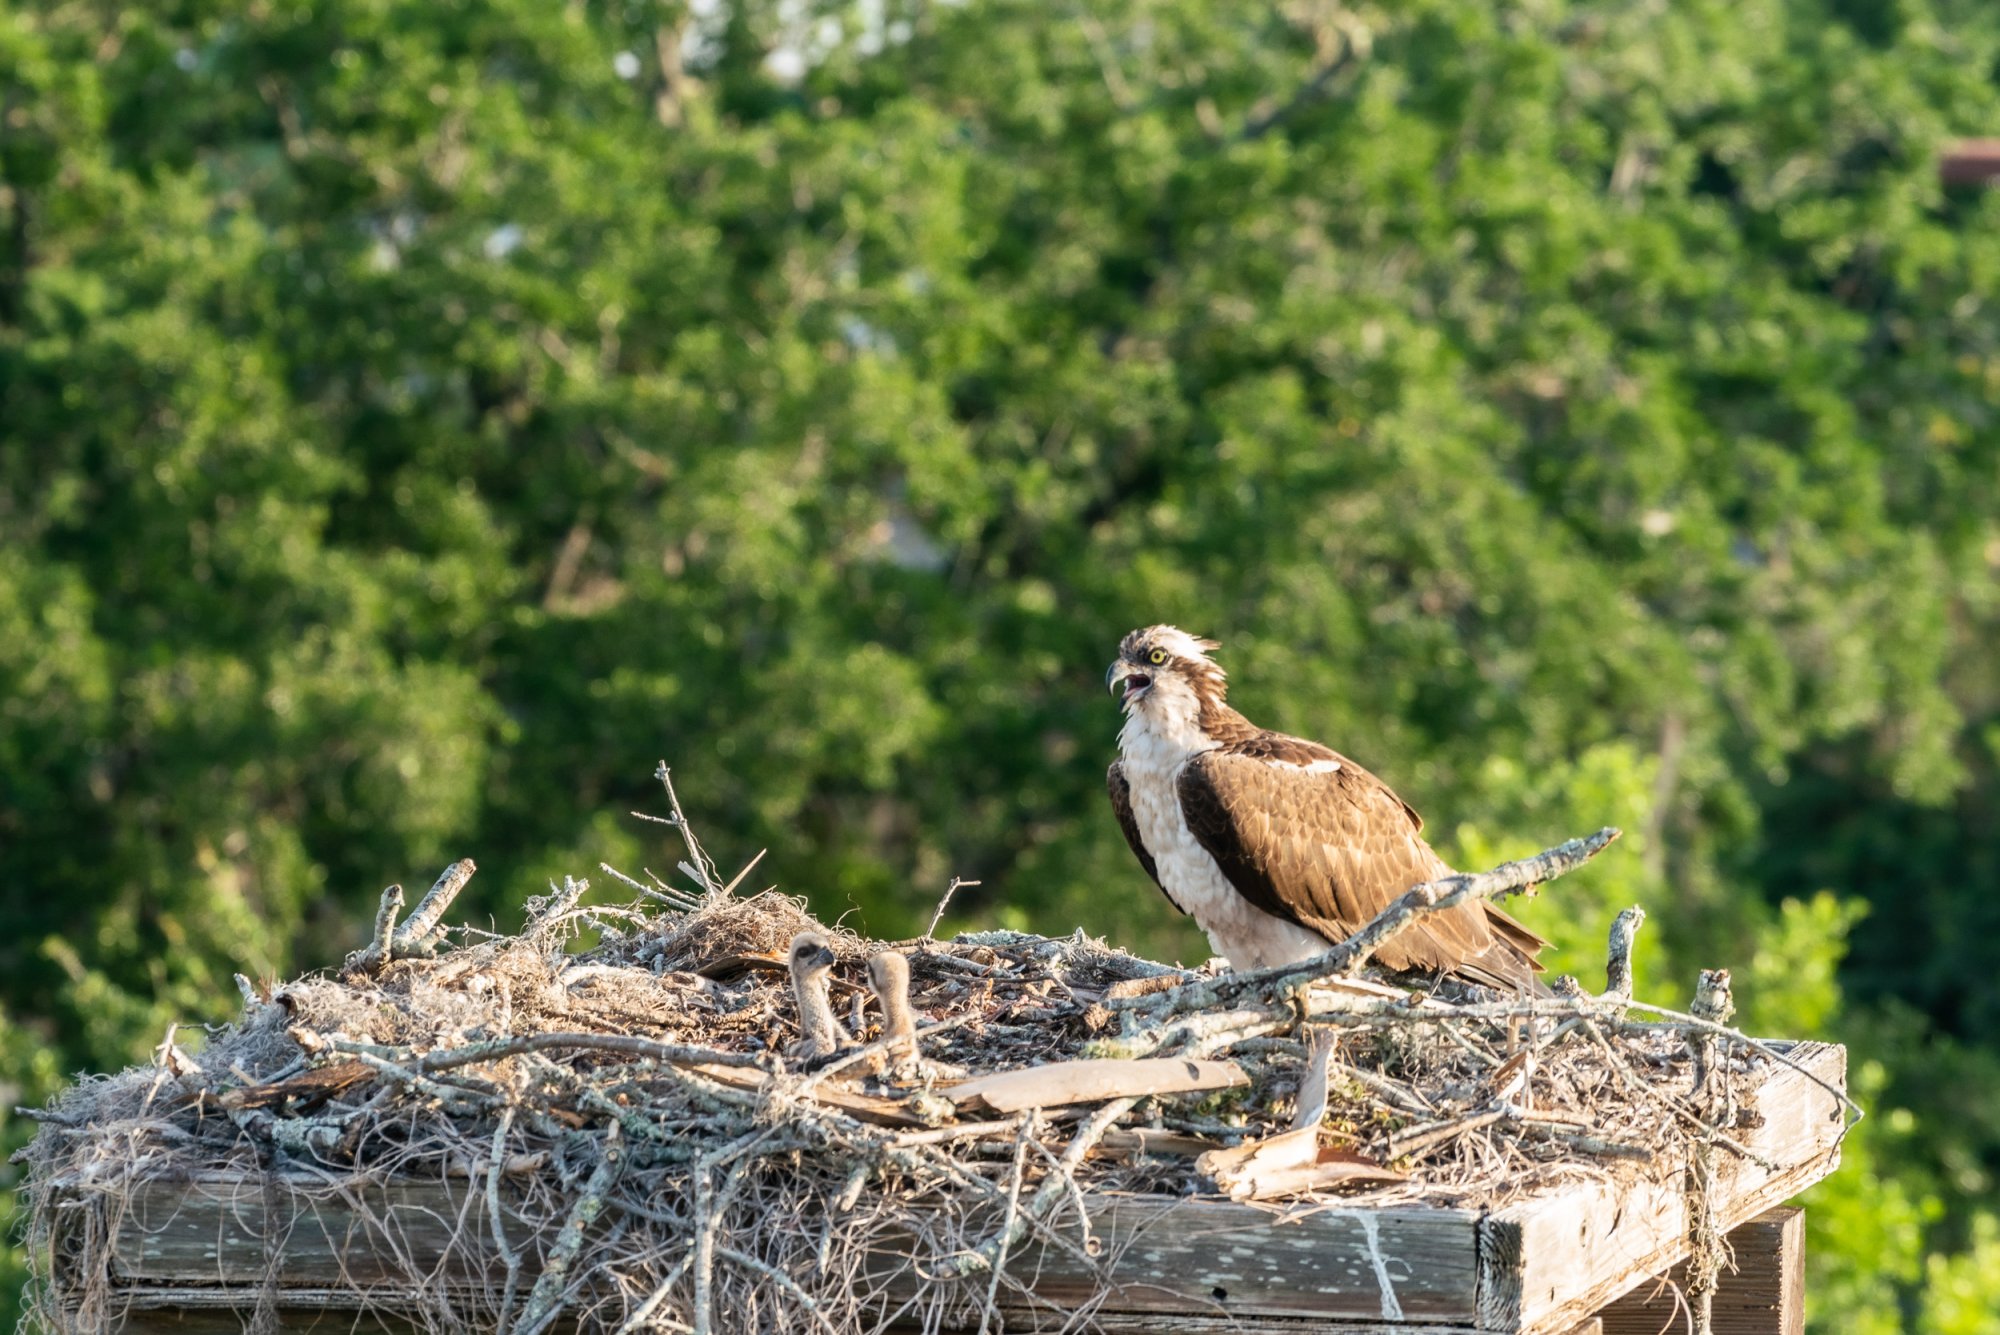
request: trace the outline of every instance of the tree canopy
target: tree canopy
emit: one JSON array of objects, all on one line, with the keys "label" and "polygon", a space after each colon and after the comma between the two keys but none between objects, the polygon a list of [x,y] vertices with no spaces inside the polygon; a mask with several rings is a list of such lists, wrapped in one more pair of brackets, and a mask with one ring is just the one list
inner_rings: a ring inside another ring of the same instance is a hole
[{"label": "tree canopy", "polygon": [[1389,778],[1461,865],[1483,864],[1612,822],[1629,842],[1526,913],[1587,974],[1618,906],[1649,908],[1641,992],[1684,999],[1699,965],[1730,964],[1753,1028],[1853,1043],[1856,1085],[1875,1114],[1812,1209],[1815,1323],[1828,1331],[1975,1331],[2000,1299],[2000,974],[1991,967],[2000,858],[2000,603],[2000,201],[1937,183],[1940,145],[2000,127],[2000,11],[1961,0],[1201,4],[1193,0],[649,3],[22,0],[0,18],[0,1081],[35,1099],[66,1071],[141,1058],[170,1021],[223,1018],[234,972],[276,975],[335,962],[383,886],[476,856],[478,908],[504,918],[551,876],[661,856],[632,819],[662,755],[717,851],[884,934],[919,926],[953,874],[974,879],[953,920],[1093,931],[1155,954],[1203,953],[1126,853],[1100,793],[1118,719],[1099,678],[1125,629],[1164,620],[1222,639],[1238,705],[1260,722],[1328,740]]}]

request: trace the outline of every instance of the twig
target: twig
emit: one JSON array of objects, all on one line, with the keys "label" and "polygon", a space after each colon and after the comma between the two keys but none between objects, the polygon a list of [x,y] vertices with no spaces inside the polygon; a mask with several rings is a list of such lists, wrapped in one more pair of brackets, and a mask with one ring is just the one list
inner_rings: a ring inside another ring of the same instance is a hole
[{"label": "twig", "polygon": [[700,901],[667,887],[663,889],[655,889],[632,878],[605,863],[599,862],[600,869],[630,888],[639,892],[642,897],[665,904],[679,912],[692,912],[700,907]]},{"label": "twig", "polygon": [[662,759],[657,766],[655,776],[664,786],[672,813],[672,823],[677,826],[688,849],[693,865],[685,868],[706,893],[713,895],[724,893],[714,864],[698,841],[686,818],[673,786],[667,765]]},{"label": "twig", "polygon": [[1447,910],[1470,899],[1491,899],[1522,892],[1565,874],[1594,857],[1621,835],[1617,828],[1605,827],[1592,835],[1569,841],[1528,858],[1510,862],[1483,873],[1463,873],[1414,887],[1342,944],[1348,955],[1339,962],[1336,972],[1353,975],[1381,946],[1423,917]]},{"label": "twig", "polygon": [[1410,1132],[1391,1136],[1389,1142],[1390,1153],[1393,1158],[1414,1155],[1473,1130],[1498,1122],[1507,1116],[1506,1109],[1491,1109],[1461,1117]]},{"label": "twig", "polygon": [[812,1297],[792,1278],[769,1264],[736,1250],[717,1246],[714,1251],[715,1257],[751,1270],[766,1277],[787,1291],[828,1335],[843,1335],[826,1316]]},{"label": "twig", "polygon": [[995,1310],[999,1286],[1011,1242],[1016,1233],[1020,1200],[1027,1154],[1034,1122],[1030,1116],[1023,1119],[1017,1130],[1015,1148],[997,1252],[992,1261],[986,1300],[981,1312],[980,1335],[987,1335],[991,1317]]},{"label": "twig", "polygon": [[961,887],[977,887],[983,883],[977,880],[967,880],[954,876],[937,904],[922,938],[926,943],[935,940],[935,932],[952,898]]},{"label": "twig", "polygon": [[1139,1102],[1139,1095],[1114,1100],[1097,1109],[1078,1129],[1056,1166],[1042,1182],[1025,1210],[997,1235],[975,1251],[958,1257],[946,1265],[947,1272],[963,1276],[991,1269],[1031,1223],[1038,1223],[1052,1207],[1074,1170],[1113,1124]]},{"label": "twig", "polygon": [[510,1329],[513,1310],[517,1295],[521,1264],[520,1255],[508,1244],[499,1194],[499,1182],[506,1159],[505,1150],[506,1142],[516,1111],[509,1107],[503,1109],[495,1131],[486,1180],[486,1195],[490,1227],[495,1247],[506,1268],[506,1276],[500,1317],[496,1325],[496,1330],[504,1332]]},{"label": "twig", "polygon": [[[908,1040],[900,1036],[885,1038],[841,1054],[838,1058],[814,1070],[799,1086],[799,1093],[808,1094],[827,1078],[864,1062],[872,1061],[879,1056],[886,1059],[897,1045]],[[967,1010],[916,1031],[915,1037],[920,1052],[923,1040],[933,1035],[949,1031],[985,1018],[978,1010]],[[758,1065],[753,1059],[739,1064]]]},{"label": "twig", "polygon": [[565,876],[562,887],[558,887],[550,881],[550,895],[531,897],[527,902],[528,918],[524,934],[531,936],[552,930],[564,916],[570,913],[589,889],[589,882]]},{"label": "twig", "polygon": [[721,1226],[721,1215],[741,1168],[733,1170],[719,1202],[712,1184],[713,1173],[725,1163],[749,1151],[771,1133],[768,1129],[752,1132],[704,1156],[697,1162],[694,1180],[694,1203],[696,1236],[694,1260],[694,1335],[712,1335],[713,1265],[717,1235]]},{"label": "twig", "polygon": [[768,852],[768,848],[760,850],[752,857],[729,883],[724,886],[721,893],[726,896],[734,893],[751,871],[761,862]]}]

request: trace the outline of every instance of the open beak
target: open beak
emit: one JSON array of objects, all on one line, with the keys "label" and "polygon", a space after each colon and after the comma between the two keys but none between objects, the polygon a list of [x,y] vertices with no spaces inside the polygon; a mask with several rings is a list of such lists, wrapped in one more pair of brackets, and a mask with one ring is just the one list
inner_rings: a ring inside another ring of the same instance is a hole
[{"label": "open beak", "polygon": [[1112,663],[1106,674],[1107,689],[1115,694],[1120,694],[1123,701],[1131,701],[1153,684],[1151,678],[1123,659]]}]

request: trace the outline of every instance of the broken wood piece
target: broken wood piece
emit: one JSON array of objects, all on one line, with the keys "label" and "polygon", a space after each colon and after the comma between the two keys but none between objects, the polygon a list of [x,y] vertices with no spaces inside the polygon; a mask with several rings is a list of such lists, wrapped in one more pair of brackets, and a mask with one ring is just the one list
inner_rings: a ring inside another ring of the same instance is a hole
[{"label": "broken wood piece", "polygon": [[1317,1129],[1325,1117],[1328,1098],[1327,1084],[1330,1064],[1336,1041],[1333,1034],[1322,1030],[1312,1035],[1296,1099],[1296,1107],[1292,1124],[1292,1130]]},{"label": "broken wood piece", "polygon": [[1252,1163],[1215,1179],[1219,1188],[1234,1201],[1261,1201],[1346,1187],[1364,1187],[1407,1181],[1409,1174],[1380,1164],[1355,1151],[1316,1146],[1313,1160],[1289,1166],[1271,1166]]},{"label": "broken wood piece", "polygon": [[1212,1139],[1158,1128],[1134,1127],[1130,1128],[1115,1128],[1106,1132],[1099,1141],[1099,1150],[1117,1157],[1154,1156],[1195,1157],[1222,1147]]},{"label": "broken wood piece", "polygon": [[1027,1109],[1150,1095],[1182,1093],[1247,1086],[1250,1080],[1236,1062],[1177,1058],[1147,1058],[1143,1059],[1086,1059],[1052,1063],[995,1074],[952,1086],[941,1092],[962,1109],[969,1107],[1005,1113]]},{"label": "broken wood piece", "polygon": [[1116,1000],[1131,1000],[1169,990],[1189,980],[1173,974],[1160,974],[1143,977],[1120,979],[1113,982],[1104,990],[1103,998],[1107,1003]]},{"label": "broken wood piece", "polygon": [[1630,1002],[1634,989],[1632,955],[1637,932],[1647,916],[1641,907],[1634,905],[1621,911],[1613,922],[1608,938],[1605,1001],[1610,1002]]}]

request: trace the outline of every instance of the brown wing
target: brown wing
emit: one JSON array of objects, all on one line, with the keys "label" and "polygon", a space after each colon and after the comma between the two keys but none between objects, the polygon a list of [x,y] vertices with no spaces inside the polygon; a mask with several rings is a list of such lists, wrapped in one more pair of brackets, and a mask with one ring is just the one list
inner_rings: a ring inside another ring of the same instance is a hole
[{"label": "brown wing", "polygon": [[[1188,827],[1237,890],[1256,907],[1337,941],[1351,935],[1409,887],[1453,873],[1420,836],[1420,822],[1413,811],[1374,774],[1328,748],[1278,734],[1266,735],[1198,756],[1184,767],[1176,788]],[[1515,991],[1530,984],[1539,940],[1510,919],[1499,925],[1481,902],[1435,914],[1391,939],[1375,956],[1386,968],[1439,970]]]},{"label": "brown wing", "polygon": [[1125,839],[1149,876],[1176,910],[1186,913],[1173,899],[1159,879],[1156,860],[1145,847],[1131,806],[1129,781],[1125,778],[1121,762],[1113,762],[1107,772],[1107,785],[1113,809]]}]

